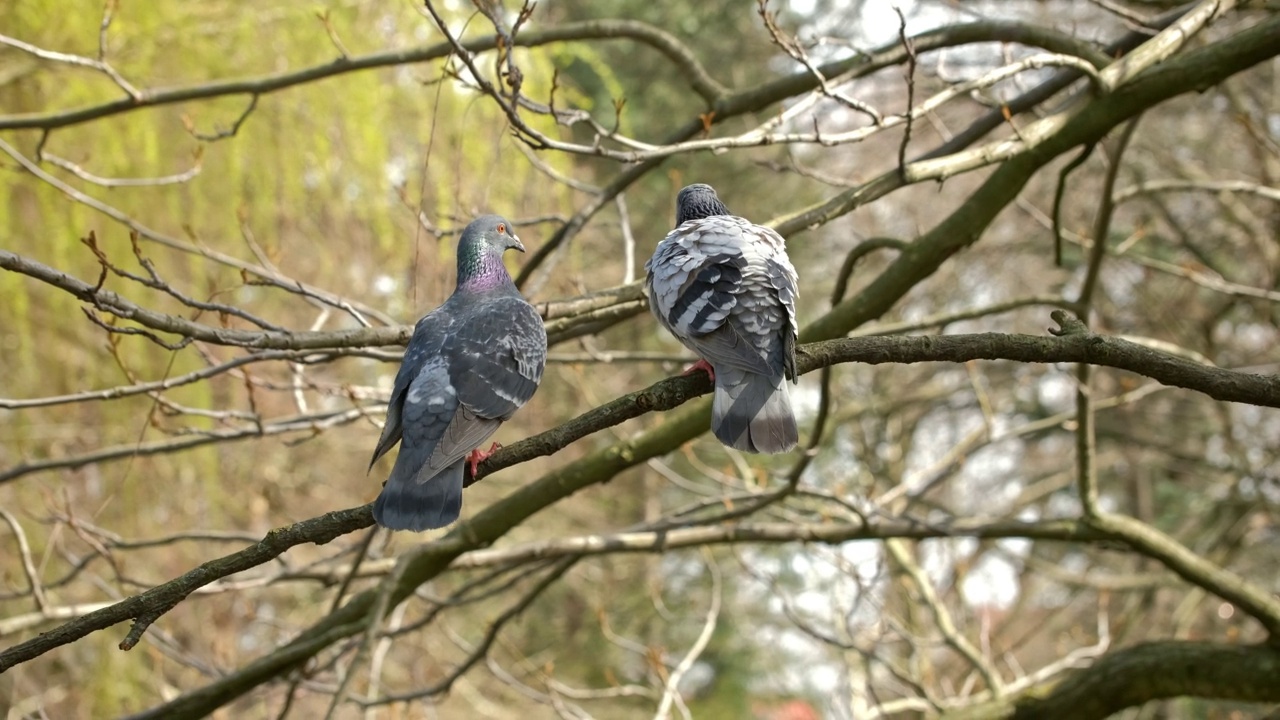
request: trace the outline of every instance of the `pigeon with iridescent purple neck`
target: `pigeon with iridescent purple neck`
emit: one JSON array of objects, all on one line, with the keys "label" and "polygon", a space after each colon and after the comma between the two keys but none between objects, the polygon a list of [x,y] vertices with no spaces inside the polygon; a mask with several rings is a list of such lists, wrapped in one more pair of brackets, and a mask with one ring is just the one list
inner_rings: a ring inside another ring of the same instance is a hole
[{"label": "pigeon with iridescent purple neck", "polygon": [[795,304],[798,296],[797,275],[787,256],[784,239],[773,230],[732,215],[709,185],[695,184],[682,188],[677,197],[676,228],[666,235],[646,265],[650,308],[661,324],[702,360],[689,371],[700,368],[708,370],[715,384],[711,428],[723,444],[748,452],[779,453],[792,449],[799,439],[786,381],[796,379],[795,346],[798,334]]},{"label": "pigeon with iridescent purple neck", "polygon": [[476,448],[532,397],[541,379],[547,354],[547,339],[541,318],[516,288],[501,259],[506,249],[525,250],[507,219],[489,214],[468,224],[460,237],[457,254],[457,288],[445,303],[418,321],[393,386],[384,429],[369,467],[399,442],[403,443],[391,473],[373,507],[375,522],[389,529],[419,531],[443,527],[459,519],[466,462],[473,468],[490,453]]}]

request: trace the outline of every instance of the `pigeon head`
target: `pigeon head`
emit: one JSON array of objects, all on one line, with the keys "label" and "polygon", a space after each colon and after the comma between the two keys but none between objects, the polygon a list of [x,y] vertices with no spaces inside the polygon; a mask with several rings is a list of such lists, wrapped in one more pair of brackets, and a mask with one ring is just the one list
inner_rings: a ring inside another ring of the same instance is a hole
[{"label": "pigeon head", "polygon": [[511,283],[511,279],[502,261],[502,255],[508,248],[524,252],[525,248],[515,233],[512,224],[502,216],[489,214],[474,220],[464,229],[460,238],[457,253],[457,269],[458,287],[472,289],[485,289]]},{"label": "pigeon head", "polygon": [[688,221],[714,216],[730,214],[727,208],[720,200],[711,186],[706,184],[699,183],[687,186],[680,190],[677,196],[676,227]]}]

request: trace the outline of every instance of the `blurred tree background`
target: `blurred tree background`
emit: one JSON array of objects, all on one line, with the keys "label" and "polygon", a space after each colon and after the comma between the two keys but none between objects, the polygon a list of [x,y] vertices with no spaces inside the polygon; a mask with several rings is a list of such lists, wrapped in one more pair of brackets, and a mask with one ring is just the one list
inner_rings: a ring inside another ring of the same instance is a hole
[{"label": "blurred tree background", "polygon": [[[1275,2],[829,0],[669,2],[557,0],[522,7],[489,0],[147,3],[17,0],[0,5],[0,707],[12,718],[196,717],[527,718],[1263,718],[1280,702],[1278,322],[1280,315],[1280,10]],[[390,464],[365,471],[411,322],[452,292],[456,231],[484,211],[511,217],[530,252],[507,262],[549,325],[551,360],[538,395],[494,436],[508,446],[483,465],[455,530],[419,536],[372,530],[368,508]],[[798,405],[803,447],[785,456],[742,456],[708,436],[704,377],[672,378],[691,358],[649,318],[640,287],[645,259],[673,224],[675,192],[689,182],[711,182],[733,212],[781,231],[801,278],[802,343]]]}]

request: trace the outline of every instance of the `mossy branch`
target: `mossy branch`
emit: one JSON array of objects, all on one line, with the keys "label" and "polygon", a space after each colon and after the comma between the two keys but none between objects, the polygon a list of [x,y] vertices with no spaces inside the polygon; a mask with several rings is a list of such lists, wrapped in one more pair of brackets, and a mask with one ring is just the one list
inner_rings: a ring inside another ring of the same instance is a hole
[{"label": "mossy branch", "polygon": [[1110,652],[1086,668],[1066,671],[1021,693],[941,714],[941,720],[1100,720],[1124,709],[1140,706],[1150,701],[1185,696],[1253,703],[1280,703],[1280,650],[1266,646],[1248,646],[1206,642],[1163,641],[1146,643]]},{"label": "mossy branch", "polygon": [[[670,410],[661,424],[626,441],[608,446],[525,486],[449,534],[450,542],[429,545],[432,551],[414,559],[402,578],[406,592],[442,571],[454,557],[470,549],[488,545],[533,514],[590,485],[604,482],[629,468],[667,452],[706,431],[709,420],[709,402],[689,402],[711,390],[705,374],[668,378],[640,391],[627,394],[555,428],[504,448],[480,465],[479,474],[469,484],[499,470],[554,453],[583,437],[650,412]],[[1131,371],[1169,385],[1191,389],[1219,399],[1280,408],[1280,379],[1207,366],[1131,342],[1080,331],[1054,337],[989,333],[951,336],[845,338],[802,346],[797,361],[802,374],[849,361],[866,363],[965,362],[978,359],[1047,363],[1082,362]],[[85,615],[41,636],[0,653],[0,671],[122,621],[137,620],[137,628],[121,645],[131,648],[147,625],[200,587],[221,578],[266,563],[297,544],[323,543],[372,524],[368,506],[335,512],[270,532],[259,544],[203,565],[172,581],[104,609]],[[1108,534],[1136,544],[1145,537],[1108,527]],[[1261,601],[1241,604],[1255,609],[1268,606]],[[1280,611],[1274,611],[1275,628],[1280,628]]]}]

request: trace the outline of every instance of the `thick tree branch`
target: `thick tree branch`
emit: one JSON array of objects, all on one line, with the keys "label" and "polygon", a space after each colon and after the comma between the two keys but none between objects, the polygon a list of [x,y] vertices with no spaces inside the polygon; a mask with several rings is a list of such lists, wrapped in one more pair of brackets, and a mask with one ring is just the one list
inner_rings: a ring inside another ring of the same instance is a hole
[{"label": "thick tree branch", "polygon": [[[838,305],[832,311],[809,326],[802,335],[802,340],[810,341],[834,338],[888,311],[904,293],[936,271],[948,257],[976,242],[997,214],[1012,202],[1033,174],[1057,156],[1073,148],[1099,141],[1110,129],[1150,107],[1175,96],[1209,86],[1280,53],[1280,17],[1274,15],[1233,36],[1229,42],[1216,43],[1178,55],[1147,70],[1110,95],[1098,98],[1031,150],[1003,162],[965,203],[930,231],[918,238],[860,293]],[[885,192],[880,186],[897,181],[896,169],[850,193],[776,222],[774,227],[784,235],[824,223]]]},{"label": "thick tree branch", "polygon": [[1067,671],[1022,693],[942,714],[943,720],[1102,720],[1126,708],[1138,707],[1150,701],[1184,696],[1255,703],[1280,703],[1280,649],[1264,646],[1247,646],[1205,642],[1167,641],[1147,643],[1111,652],[1086,668]]},{"label": "thick tree branch", "polygon": [[[800,346],[797,353],[797,368],[802,375],[832,365],[851,362],[869,364],[935,362],[966,362],[974,360],[1013,360],[1022,362],[1053,363],[1081,362],[1135,372],[1167,385],[1191,389],[1217,399],[1280,408],[1280,376],[1259,375],[1212,367],[1132,342],[1085,332],[1056,337],[988,333],[968,335],[845,338]],[[711,382],[702,374],[669,378],[643,390],[624,395],[553,430],[504,447],[479,465],[477,478],[538,457],[550,455],[582,437],[652,411],[670,410],[711,391]]]},{"label": "thick tree branch", "polygon": [[[804,70],[782,78],[722,97],[713,104],[708,113],[691,117],[662,141],[661,145],[668,146],[687,141],[707,131],[705,116],[713,126],[748,113],[762,111],[772,105],[817,88],[819,76],[847,82],[907,61],[908,53],[901,43],[894,41],[869,53],[856,55],[819,66],[817,74]],[[918,54],[974,43],[997,41],[1022,43],[1049,51],[1086,58],[1100,68],[1110,60],[1089,44],[1053,30],[1016,22],[983,21],[940,28],[912,38],[912,48]],[[525,287],[532,275],[558,248],[578,233],[591,217],[632,184],[665,161],[666,156],[646,159],[622,171],[605,188],[534,252],[517,277],[517,285]],[[859,200],[861,204],[886,194],[897,187],[883,187],[878,184]],[[776,228],[785,236],[816,223]],[[838,216],[832,213],[824,222]],[[853,210],[853,204],[843,211]]]},{"label": "thick tree branch", "polygon": [[[1241,372],[1209,366],[1144,345],[1083,331],[1055,337],[992,333],[939,336],[877,336],[841,339],[804,345],[798,349],[797,365],[802,375],[823,367],[852,362],[868,364],[1006,360],[1030,363],[1058,363],[1075,362],[1130,371],[1171,386],[1194,390],[1216,399],[1280,408],[1280,377]],[[498,470],[552,454],[582,438],[650,412],[670,410],[710,391],[711,385],[704,375],[671,378],[615,399],[556,428],[505,447],[480,464],[476,478],[468,478],[467,485]],[[282,419],[248,427],[219,430],[188,437],[102,449],[86,455],[19,464],[0,472],[0,484],[36,472],[136,456],[175,452],[207,444],[246,439],[282,433],[312,431],[317,422],[347,422],[359,418],[360,411],[350,410],[318,416]]]},{"label": "thick tree branch", "polygon": [[0,652],[0,672],[46,652],[50,649],[73,642],[97,630],[132,619],[139,621],[121,644],[122,649],[129,649],[137,642],[146,626],[185,599],[194,591],[216,580],[266,563],[290,548],[303,543],[322,544],[371,524],[371,512],[368,505],[356,508],[339,511],[271,531],[257,544],[231,555],[207,562],[175,579],[103,609],[83,615],[74,621],[44,633],[33,639]]},{"label": "thick tree branch", "polygon": [[[1126,341],[1083,332],[1059,337],[989,334],[947,336],[846,338],[803,346],[796,360],[802,374],[843,362],[964,362],[977,359],[1005,359],[1026,362],[1083,362],[1131,370],[1170,385],[1196,390],[1217,398],[1280,408],[1280,378],[1242,373],[1207,366]],[[177,579],[0,653],[0,670],[124,620],[149,618],[143,626],[173,607],[197,587],[266,562],[295,545],[308,542],[322,543],[372,524],[367,506],[334,513],[278,530],[253,547],[206,564]],[[664,423],[632,440],[600,450],[520,490],[451,533],[452,538],[460,532],[477,547],[491,542],[534,512],[579,489],[611,477],[625,469],[663,453],[706,430],[706,402],[694,404],[664,418]],[[652,411],[675,409],[711,389],[705,374],[668,378],[648,388],[625,395],[553,429],[503,448],[481,464],[473,483],[493,472],[552,454],[583,437]],[[1112,529],[1110,536],[1132,541],[1140,551],[1145,537]],[[1225,597],[1234,597],[1228,585],[1207,586]],[[1270,607],[1260,600],[1241,604],[1248,611]],[[1195,583],[1202,576],[1178,570],[1182,565],[1170,567]],[[494,520],[490,514],[504,507],[521,508],[519,513],[502,512]]]},{"label": "thick tree branch", "polygon": [[1196,390],[1216,399],[1280,408],[1280,377],[1233,371],[1200,364],[1182,357],[1116,338],[1086,332],[1056,337],[986,333],[969,335],[851,338],[804,345],[799,349],[807,357],[797,363],[807,371],[816,367],[845,362],[879,364],[885,362],[964,362],[983,359],[998,359],[1043,363],[1080,362],[1135,372],[1168,385]]}]

